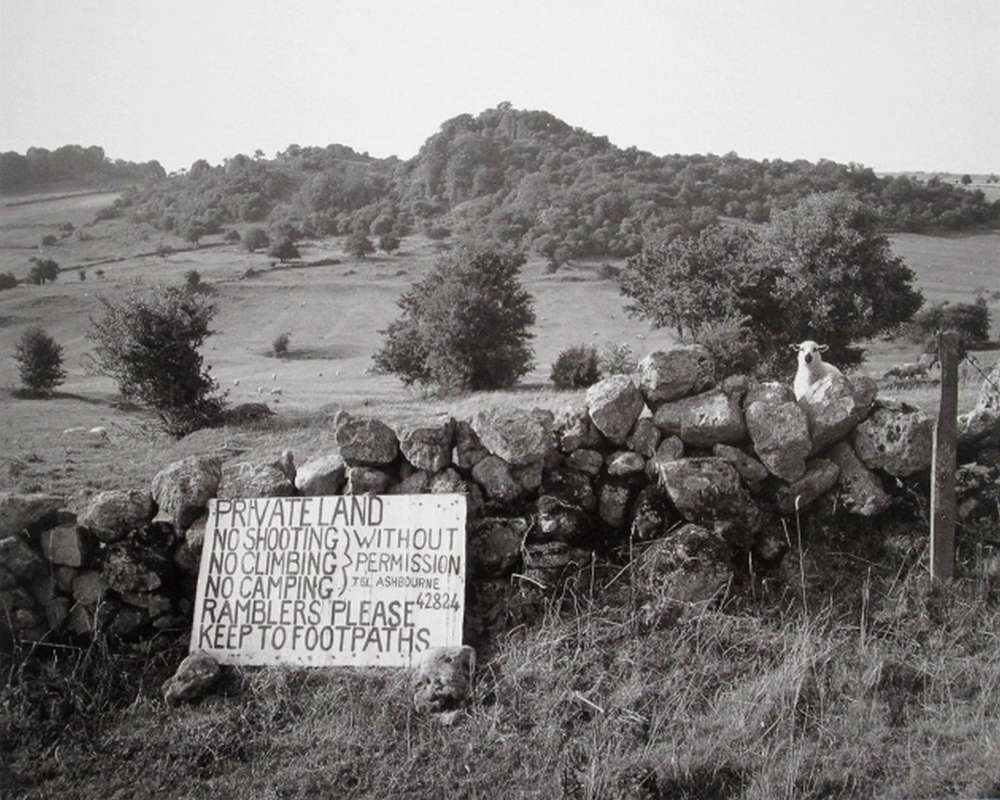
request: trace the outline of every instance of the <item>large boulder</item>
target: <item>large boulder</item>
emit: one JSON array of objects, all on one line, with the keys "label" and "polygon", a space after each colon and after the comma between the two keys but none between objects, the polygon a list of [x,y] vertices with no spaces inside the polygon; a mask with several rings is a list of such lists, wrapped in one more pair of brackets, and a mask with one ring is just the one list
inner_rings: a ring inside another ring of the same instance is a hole
[{"label": "large boulder", "polygon": [[52,565],[60,565],[78,568],[83,566],[87,562],[90,551],[89,542],[84,530],[75,524],[66,524],[42,532],[39,541],[43,555]]},{"label": "large boulder", "polygon": [[542,492],[560,499],[589,511],[594,511],[597,507],[597,499],[590,480],[586,474],[572,469],[556,469],[547,473],[543,479]]},{"label": "large boulder", "polygon": [[701,394],[662,404],[655,413],[654,420],[658,428],[667,436],[676,435],[688,446],[699,446],[710,447],[718,443],[738,443],[747,435],[742,411],[738,402],[720,390],[711,390]]},{"label": "large boulder", "polygon": [[645,594],[654,597],[668,597],[676,603],[710,601],[726,588],[733,577],[731,548],[713,532],[697,524],[686,523],[650,543],[636,559],[636,572],[638,588]]},{"label": "large boulder", "polygon": [[853,445],[858,457],[869,469],[880,469],[895,477],[905,477],[928,468],[932,459],[934,421],[918,408],[902,403],[889,403],[884,400],[868,418],[856,427],[853,437]]},{"label": "large boulder", "polygon": [[857,456],[849,441],[841,441],[828,450],[825,456],[839,467],[839,480],[840,500],[848,512],[867,517],[877,516],[887,510],[891,502],[891,496],[884,490],[880,478],[866,467]]},{"label": "large boulder", "polygon": [[685,519],[713,530],[731,543],[746,547],[752,543],[753,535],[761,527],[762,517],[760,511],[741,485],[739,473],[730,463],[721,458],[710,457],[706,458],[683,458],[660,465],[661,480],[675,506]]},{"label": "large boulder", "polygon": [[483,508],[484,500],[482,491],[476,483],[466,480],[453,468],[449,467],[433,477],[428,488],[430,494],[464,494],[467,499],[467,512],[468,518],[473,518],[479,515]]},{"label": "large boulder", "polygon": [[743,407],[748,408],[753,402],[765,402],[775,404],[795,401],[794,393],[789,385],[776,381],[758,382],[754,381],[750,383],[743,399]]},{"label": "large boulder", "polygon": [[394,431],[386,424],[376,419],[356,417],[342,412],[338,417],[335,438],[342,457],[349,466],[383,467],[391,464],[396,459],[398,452],[398,440]]},{"label": "large boulder", "polygon": [[455,445],[453,451],[453,462],[460,469],[469,471],[481,460],[489,455],[489,451],[485,448],[469,422],[465,419],[455,422],[454,435]]},{"label": "large boulder", "polygon": [[474,574],[480,578],[499,578],[508,576],[520,559],[522,543],[529,528],[528,520],[521,518],[502,518],[490,517],[474,522],[470,527],[468,542],[470,566]]},{"label": "large boulder", "polygon": [[210,655],[202,651],[195,651],[187,656],[180,664],[175,674],[162,685],[162,692],[165,702],[170,706],[176,706],[183,702],[190,702],[198,699],[209,692],[221,675],[221,667]]},{"label": "large boulder", "polygon": [[21,533],[24,529],[32,528],[51,517],[60,509],[64,507],[65,498],[55,495],[40,493],[23,494],[0,492],[0,538]]},{"label": "large boulder", "polygon": [[779,404],[763,401],[755,401],[746,408],[746,423],[755,452],[766,468],[774,475],[788,482],[798,480],[805,473],[806,460],[812,449],[806,414],[794,401]]},{"label": "large boulder", "polygon": [[124,537],[129,531],[141,528],[153,519],[157,512],[157,506],[151,495],[145,492],[135,491],[112,490],[99,493],[92,498],[79,518],[79,524],[87,529],[103,542],[114,542]]},{"label": "large boulder", "polygon": [[830,374],[811,385],[798,403],[806,415],[813,447],[812,452],[816,453],[849,434],[870,412],[875,400],[877,389],[874,381],[864,376],[856,376],[850,379],[840,374]]},{"label": "large boulder", "polygon": [[330,453],[313,458],[297,469],[295,477],[295,488],[301,496],[309,497],[339,495],[343,491],[346,481],[347,466],[342,456],[338,453]]},{"label": "large boulder", "polygon": [[716,444],[712,450],[712,455],[725,460],[734,466],[742,479],[751,489],[756,489],[769,475],[768,469],[758,460],[737,447],[724,444]]},{"label": "large boulder", "polygon": [[590,517],[579,507],[558,498],[548,495],[544,495],[537,501],[539,534],[535,538],[542,540],[555,540],[576,544],[587,537],[591,528]]},{"label": "large boulder", "polygon": [[471,421],[472,429],[487,450],[513,466],[521,466],[543,461],[552,442],[553,416],[551,412],[539,409],[527,410],[495,407],[478,412]]},{"label": "large boulder", "polygon": [[1000,436],[1000,411],[995,411],[985,408],[974,408],[973,411],[958,416],[957,425],[957,433],[958,443],[960,447],[977,444],[990,437]]},{"label": "large boulder", "polygon": [[581,448],[593,449],[600,448],[604,437],[594,424],[589,415],[586,403],[581,402],[567,404],[554,416],[554,428],[558,446],[563,453],[570,454]]},{"label": "large boulder", "polygon": [[451,464],[455,425],[451,417],[444,417],[434,422],[406,425],[399,430],[399,448],[406,460],[419,470],[425,470],[432,473],[439,472]]},{"label": "large boulder", "polygon": [[502,504],[515,502],[521,495],[521,488],[512,476],[510,466],[507,462],[492,454],[478,462],[472,471],[473,477],[482,488],[488,499]]},{"label": "large boulder", "polygon": [[286,451],[279,461],[264,463],[228,463],[223,466],[221,483],[218,494],[221,499],[265,497],[290,497],[296,495],[295,481],[296,473],[290,452]]},{"label": "large boulder", "polygon": [[378,495],[385,494],[391,485],[391,478],[383,471],[375,468],[362,466],[349,466],[346,472],[346,482],[344,490],[344,495]]},{"label": "large boulder", "polygon": [[569,454],[566,460],[566,465],[570,468],[587,474],[594,477],[599,476],[604,464],[604,456],[598,451],[587,449],[578,449]]},{"label": "large boulder", "polygon": [[162,556],[134,545],[131,543],[115,545],[106,556],[102,570],[102,578],[108,587],[119,594],[150,592],[160,588],[171,573],[171,562]]},{"label": "large boulder", "polygon": [[629,507],[637,492],[635,487],[627,482],[608,482],[601,486],[599,496],[599,516],[607,525],[616,530],[623,529],[627,524]]},{"label": "large boulder", "polygon": [[654,454],[662,436],[651,417],[641,417],[636,423],[626,442],[626,448],[647,458],[651,458]]},{"label": "large boulder", "polygon": [[645,460],[640,454],[627,450],[610,454],[607,459],[607,467],[608,475],[615,477],[624,477],[643,473],[645,468]]},{"label": "large boulder", "polygon": [[586,399],[589,416],[595,426],[603,435],[616,444],[624,444],[627,437],[633,428],[644,407],[642,396],[630,377],[623,375],[614,375],[595,384],[587,390]]},{"label": "large boulder", "polygon": [[45,563],[21,533],[0,538],[0,567],[20,582],[24,583],[41,574],[45,569]]},{"label": "large boulder", "polygon": [[658,538],[666,534],[679,520],[679,515],[672,503],[666,490],[655,483],[650,483],[641,490],[633,506],[630,533],[634,541],[644,541]]},{"label": "large boulder", "polygon": [[676,345],[667,350],[656,351],[643,358],[638,365],[639,375],[639,387],[646,402],[652,408],[657,408],[660,404],[705,391],[713,387],[716,379],[714,360],[706,348],[696,345]]},{"label": "large boulder", "polygon": [[153,479],[151,485],[151,495],[159,507],[160,512],[170,515],[177,530],[183,531],[206,510],[210,499],[216,497],[222,478],[222,462],[218,457],[203,455],[194,455],[175,462],[159,472]]},{"label": "large boulder", "polygon": [[807,464],[806,472],[800,479],[779,489],[776,495],[776,500],[779,510],[784,514],[790,514],[811,504],[834,486],[839,476],[839,469],[836,463],[826,459],[815,459]]},{"label": "large boulder", "polygon": [[651,481],[659,481],[660,469],[662,464],[682,458],[684,453],[684,444],[678,436],[666,436],[659,444],[652,458],[648,459],[646,465],[646,477]]}]

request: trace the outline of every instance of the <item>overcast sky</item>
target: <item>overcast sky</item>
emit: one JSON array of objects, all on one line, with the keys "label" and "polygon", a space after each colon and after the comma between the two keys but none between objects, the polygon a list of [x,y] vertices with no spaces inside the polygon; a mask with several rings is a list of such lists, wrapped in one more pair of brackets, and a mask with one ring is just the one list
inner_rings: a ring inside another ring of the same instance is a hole
[{"label": "overcast sky", "polygon": [[446,118],[509,101],[519,108],[546,109],[573,125],[656,154],[735,151],[744,156],[860,161],[879,170],[1000,171],[1000,0],[635,0],[490,0],[385,2],[360,0],[0,0],[0,150],[100,144],[111,157],[159,161],[168,169],[262,149],[269,155],[289,145],[346,144],[375,155],[411,157]]}]

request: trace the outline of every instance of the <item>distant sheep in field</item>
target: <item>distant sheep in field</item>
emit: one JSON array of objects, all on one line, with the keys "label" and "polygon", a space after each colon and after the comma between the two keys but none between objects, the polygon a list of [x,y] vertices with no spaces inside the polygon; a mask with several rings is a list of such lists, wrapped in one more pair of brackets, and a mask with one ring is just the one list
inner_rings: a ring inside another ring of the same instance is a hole
[{"label": "distant sheep in field", "polygon": [[271,378],[272,380],[276,380],[277,379],[277,375],[276,373],[272,373]]},{"label": "distant sheep in field", "polygon": [[240,379],[234,379],[233,383],[235,386],[239,386],[240,384]]},{"label": "distant sheep in field", "polygon": [[75,439],[100,444],[110,441],[110,437],[106,428],[102,427],[87,428],[83,427],[75,427],[66,429],[62,433],[63,436],[73,437]]},{"label": "distant sheep in field", "polygon": [[270,390],[270,394],[273,395],[282,395],[283,391],[282,387],[275,387]]},{"label": "distant sheep in field", "polygon": [[796,400],[801,399],[807,392],[810,386],[826,376],[833,375],[843,375],[836,366],[823,362],[821,353],[829,349],[828,345],[822,345],[810,340],[798,344],[788,345],[791,349],[796,350],[798,355],[798,367],[793,384],[793,390]]},{"label": "distant sheep in field", "polygon": [[884,373],[883,378],[888,379],[893,378],[903,380],[922,378],[927,377],[929,370],[937,363],[937,358],[932,354],[923,354],[917,362],[910,362],[893,365]]},{"label": "distant sheep in field", "polygon": [[257,392],[258,394],[262,394],[264,390],[264,387],[262,386],[258,386],[257,388]]}]

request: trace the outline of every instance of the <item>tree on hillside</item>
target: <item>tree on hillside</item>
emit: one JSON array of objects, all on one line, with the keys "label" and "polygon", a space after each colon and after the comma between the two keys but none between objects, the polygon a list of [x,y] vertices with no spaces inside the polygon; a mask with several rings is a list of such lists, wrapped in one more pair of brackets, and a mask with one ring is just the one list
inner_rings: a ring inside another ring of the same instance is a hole
[{"label": "tree on hillside", "polygon": [[734,357],[726,350],[739,350],[739,363],[749,358],[762,363],[779,358],[785,345],[810,338],[830,345],[829,360],[844,367],[859,363],[862,352],[851,345],[884,332],[911,318],[923,301],[914,285],[915,275],[892,251],[887,238],[876,230],[874,217],[860,202],[844,194],[811,195],[758,230],[712,226],[697,235],[649,247],[628,261],[621,278],[622,292],[629,300],[628,310],[659,327],[672,326],[683,336],[707,344],[723,360]]},{"label": "tree on hillside", "polygon": [[268,251],[268,255],[278,259],[283,262],[300,257],[300,251],[294,242],[289,238],[283,238],[275,243]]},{"label": "tree on hillside", "polygon": [[213,332],[209,327],[217,309],[201,295],[181,288],[169,287],[149,291],[135,290],[116,298],[98,297],[103,312],[91,321],[88,337],[96,348],[89,361],[94,370],[115,380],[123,396],[154,409],[167,433],[179,437],[199,428],[214,424],[221,418],[223,399],[217,394],[218,386],[199,351],[204,342]]},{"label": "tree on hillside", "polygon": [[970,174],[962,174],[960,181],[963,185],[970,185],[972,182],[972,178]]},{"label": "tree on hillside", "polygon": [[509,248],[468,244],[439,261],[427,276],[413,285],[398,301],[403,314],[382,332],[384,344],[373,358],[378,369],[398,375],[406,385],[416,383],[452,391],[494,389],[510,386],[533,367],[530,328],[535,322],[532,297],[520,282],[520,271],[525,262],[523,255]]},{"label": "tree on hillside", "polygon": [[243,239],[243,245],[248,252],[252,252],[270,246],[270,239],[266,230],[260,227],[254,227],[247,231]]},{"label": "tree on hillside", "polygon": [[57,280],[59,275],[59,267],[57,262],[52,259],[34,259],[34,263],[29,272],[28,281],[33,284],[37,285],[41,285],[47,282],[53,282]]},{"label": "tree on hillside", "polygon": [[358,258],[363,258],[368,255],[375,252],[375,247],[371,240],[365,232],[360,230],[356,230],[348,235],[344,244],[344,249],[346,253]]},{"label": "tree on hillside", "polygon": [[3,290],[15,288],[18,284],[17,279],[12,273],[9,272],[5,273],[0,273],[0,290]]},{"label": "tree on hillside", "polygon": [[62,366],[63,360],[63,348],[54,341],[42,327],[32,327],[24,331],[15,344],[14,359],[17,363],[22,384],[29,393],[41,396],[49,396],[53,389],[65,381],[66,373]]},{"label": "tree on hillside", "polygon": [[398,249],[401,243],[400,238],[391,232],[384,232],[379,239],[379,248],[385,253],[390,254]]}]

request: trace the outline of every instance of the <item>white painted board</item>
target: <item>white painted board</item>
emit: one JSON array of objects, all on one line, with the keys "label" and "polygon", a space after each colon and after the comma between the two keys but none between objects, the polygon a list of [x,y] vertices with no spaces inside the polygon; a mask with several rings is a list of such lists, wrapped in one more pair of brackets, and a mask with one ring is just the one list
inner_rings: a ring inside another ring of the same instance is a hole
[{"label": "white painted board", "polygon": [[292,664],[302,666],[408,666],[428,647],[462,645],[466,562],[466,497],[460,493],[439,495],[345,496],[211,500],[200,565],[190,649],[206,651],[221,663],[247,665]]}]

